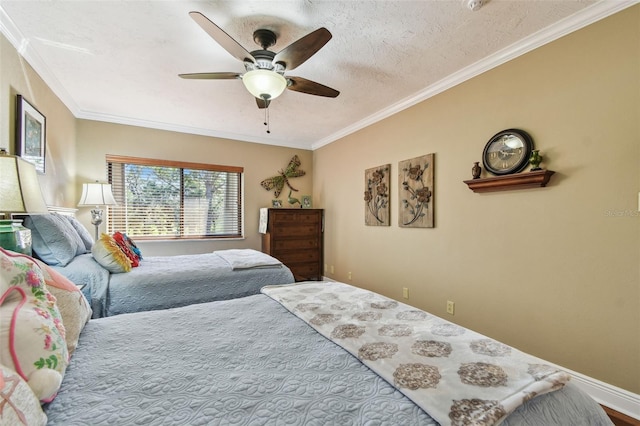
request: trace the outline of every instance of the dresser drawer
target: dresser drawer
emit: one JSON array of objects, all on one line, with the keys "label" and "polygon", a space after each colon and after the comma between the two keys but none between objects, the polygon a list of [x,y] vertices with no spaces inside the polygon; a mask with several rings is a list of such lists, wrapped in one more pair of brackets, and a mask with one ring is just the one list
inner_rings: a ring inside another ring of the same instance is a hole
[{"label": "dresser drawer", "polygon": [[318,212],[311,212],[307,213],[294,210],[296,211],[281,211],[271,212],[272,217],[270,221],[274,228],[277,228],[281,226],[291,226],[294,224],[313,224],[318,225],[321,220],[321,214]]},{"label": "dresser drawer", "polygon": [[318,225],[310,224],[291,224],[285,227],[273,227],[271,232],[274,237],[295,237],[310,236],[314,236],[318,235]]},{"label": "dresser drawer", "polygon": [[298,264],[293,264],[287,265],[291,270],[297,281],[312,280],[321,280],[321,275],[320,270],[317,263],[302,263]]},{"label": "dresser drawer", "polygon": [[272,241],[272,249],[275,254],[279,253],[283,251],[293,250],[308,249],[318,249],[321,242],[317,239],[310,239],[280,239]]},{"label": "dresser drawer", "polygon": [[284,251],[277,253],[275,257],[279,260],[285,264],[293,263],[308,262],[317,262],[320,256],[318,250],[304,250],[288,251]]}]

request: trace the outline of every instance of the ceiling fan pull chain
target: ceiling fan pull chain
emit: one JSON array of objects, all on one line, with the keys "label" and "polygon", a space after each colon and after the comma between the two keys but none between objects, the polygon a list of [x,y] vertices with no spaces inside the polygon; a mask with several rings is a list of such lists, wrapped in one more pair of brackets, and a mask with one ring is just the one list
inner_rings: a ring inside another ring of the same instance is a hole
[{"label": "ceiling fan pull chain", "polygon": [[265,120],[263,124],[268,127],[266,133],[269,134],[270,134],[269,115],[269,105],[267,102],[267,105],[265,109]]}]

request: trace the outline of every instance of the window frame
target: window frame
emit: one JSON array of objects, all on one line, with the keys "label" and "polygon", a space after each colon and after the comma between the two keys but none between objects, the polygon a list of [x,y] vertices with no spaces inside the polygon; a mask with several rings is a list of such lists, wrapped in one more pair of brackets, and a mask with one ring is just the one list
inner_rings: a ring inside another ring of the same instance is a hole
[{"label": "window frame", "polygon": [[[178,240],[182,241],[193,240],[217,240],[244,239],[245,228],[244,223],[245,208],[244,201],[244,168],[239,166],[233,166],[190,162],[148,158],[125,156],[108,154],[105,156],[106,162],[108,182],[113,185],[113,170],[112,163],[116,163],[124,165],[133,165],[155,167],[180,168],[180,212],[181,232],[183,232],[182,225],[184,221],[184,182],[183,177],[184,169],[218,172],[239,173],[238,180],[237,196],[239,213],[237,226],[239,230],[238,234],[220,235],[181,235],[177,236],[165,235],[160,236],[140,235],[133,237],[137,240],[153,241],[172,240]],[[110,234],[116,231],[113,220],[107,220],[107,229]],[[108,207],[108,218],[111,219],[113,212],[113,207]],[[114,193],[117,202],[118,200]]]}]

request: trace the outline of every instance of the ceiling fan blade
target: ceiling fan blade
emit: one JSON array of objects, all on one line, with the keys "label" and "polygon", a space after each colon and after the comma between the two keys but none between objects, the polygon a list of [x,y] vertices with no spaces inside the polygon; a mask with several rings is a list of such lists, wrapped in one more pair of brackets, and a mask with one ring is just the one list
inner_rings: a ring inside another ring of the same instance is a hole
[{"label": "ceiling fan blade", "polygon": [[193,73],[179,74],[179,77],[186,79],[239,79],[242,75],[238,73],[228,72],[210,72],[208,73]]},{"label": "ceiling fan blade", "polygon": [[194,21],[206,32],[221,46],[233,56],[241,61],[249,61],[255,63],[256,61],[254,57],[243,47],[223,30],[198,11],[193,11],[188,13]]},{"label": "ceiling fan blade", "polygon": [[335,98],[340,94],[340,92],[327,86],[305,79],[301,77],[287,77],[291,83],[288,87],[289,90],[291,90],[303,93],[319,96]]},{"label": "ceiling fan blade", "polygon": [[322,27],[310,33],[294,42],[276,54],[273,60],[274,63],[284,63],[287,70],[292,70],[299,66],[312,56],[326,44],[332,37],[331,33],[326,28]]}]

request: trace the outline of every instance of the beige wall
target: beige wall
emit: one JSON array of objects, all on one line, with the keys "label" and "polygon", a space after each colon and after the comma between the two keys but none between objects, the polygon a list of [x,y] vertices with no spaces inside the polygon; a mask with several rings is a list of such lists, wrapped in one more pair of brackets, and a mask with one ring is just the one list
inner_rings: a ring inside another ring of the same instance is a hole
[{"label": "beige wall", "polygon": [[46,117],[46,166],[45,174],[39,176],[44,198],[48,205],[72,207],[76,198],[75,189],[73,184],[75,173],[75,117],[17,52],[5,37],[0,34],[0,147],[7,148],[11,154],[16,154],[15,144],[16,110],[16,98],[19,93]]},{"label": "beige wall", "polygon": [[[154,243],[139,241],[142,252],[148,255],[164,255],[208,252],[216,249],[233,248],[261,248],[261,238],[258,232],[258,221],[259,207],[269,207],[275,194],[261,187],[260,182],[264,179],[276,175],[278,171],[286,167],[293,156],[297,154],[302,162],[300,168],[308,173],[304,176],[291,180],[292,186],[299,190],[293,197],[299,198],[302,194],[311,194],[312,184],[312,151],[280,147],[158,130],[86,120],[77,120],[77,191],[81,190],[82,182],[90,182],[96,180],[106,181],[105,155],[109,154],[244,167],[245,240],[212,241],[210,240]],[[90,227],[90,215],[88,209],[80,209],[79,218]],[[283,200],[285,207],[288,194],[286,186],[279,198]]]},{"label": "beige wall", "polygon": [[[334,278],[347,282],[351,271],[353,284],[402,300],[402,287],[409,287],[410,297],[407,302],[563,366],[639,394],[640,388],[640,217],[638,211],[640,175],[640,5],[620,13],[523,56],[396,115],[331,144],[314,151],[314,197],[326,211],[325,262],[335,267]],[[528,130],[545,159],[543,166],[556,171],[547,188],[480,194],[472,193],[462,181],[470,178],[473,161],[480,161],[484,145],[495,132],[512,127]],[[435,229],[398,228],[398,161],[435,152]],[[364,225],[364,169],[392,163],[391,227],[368,227]],[[455,301],[455,317],[445,313],[446,300]]]}]

